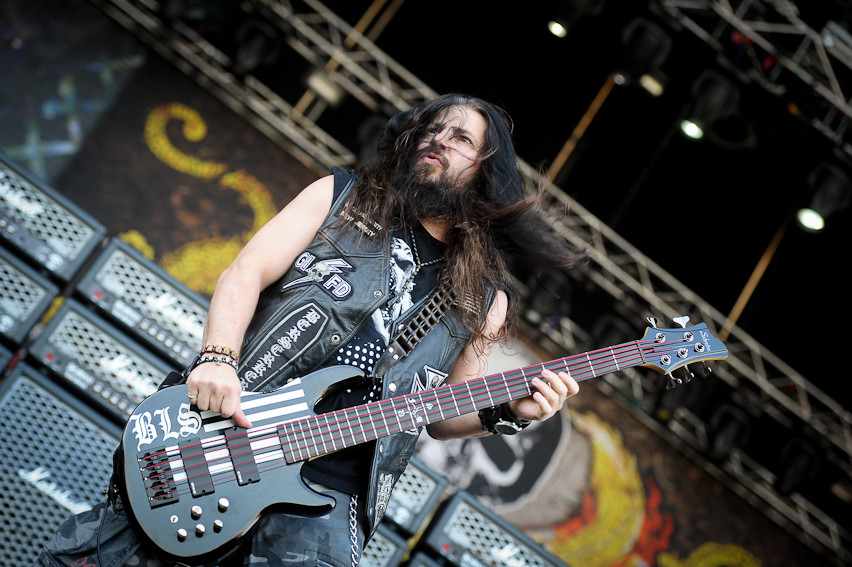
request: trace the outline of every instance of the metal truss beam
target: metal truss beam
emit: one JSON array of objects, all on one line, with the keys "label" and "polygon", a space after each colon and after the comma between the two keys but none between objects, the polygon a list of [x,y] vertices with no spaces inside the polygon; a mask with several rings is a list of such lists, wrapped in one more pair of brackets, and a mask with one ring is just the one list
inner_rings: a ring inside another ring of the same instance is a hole
[{"label": "metal truss beam", "polygon": [[[796,4],[790,0],[652,0],[652,6],[713,48],[737,69],[743,70],[746,78],[755,82],[771,93],[796,105],[812,126],[835,143],[848,156],[852,155],[848,129],[852,115],[850,73],[852,69],[852,34],[837,22],[806,22]],[[730,39],[733,31],[739,32],[744,40],[735,46]],[[735,54],[735,49],[745,49],[741,54]]]},{"label": "metal truss beam", "polygon": [[355,155],[307,118],[293,111],[293,106],[260,81],[250,75],[238,81],[233,71],[233,65],[229,57],[189,27],[177,21],[167,25],[161,19],[156,2],[143,0],[90,0],[99,8],[148,46],[202,86],[270,138],[290,151],[305,164],[319,171],[326,171],[332,166],[344,167],[355,162]]}]

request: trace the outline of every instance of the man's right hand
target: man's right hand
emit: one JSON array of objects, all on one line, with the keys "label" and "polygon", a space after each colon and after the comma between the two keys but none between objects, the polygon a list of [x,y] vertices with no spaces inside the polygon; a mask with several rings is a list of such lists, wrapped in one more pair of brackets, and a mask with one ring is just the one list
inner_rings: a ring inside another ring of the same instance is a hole
[{"label": "man's right hand", "polygon": [[231,418],[237,427],[248,428],[252,426],[240,407],[240,395],[242,391],[239,379],[234,369],[226,364],[207,362],[196,367],[190,374],[186,383],[188,393],[199,409],[212,411],[221,415],[226,418]]}]

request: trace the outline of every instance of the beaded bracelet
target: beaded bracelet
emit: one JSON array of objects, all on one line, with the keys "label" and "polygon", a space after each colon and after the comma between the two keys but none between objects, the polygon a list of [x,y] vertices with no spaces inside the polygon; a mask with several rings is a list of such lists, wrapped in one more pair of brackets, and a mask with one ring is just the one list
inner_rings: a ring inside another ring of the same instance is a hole
[{"label": "beaded bracelet", "polygon": [[196,367],[204,363],[213,362],[218,363],[222,363],[230,365],[235,371],[238,370],[238,363],[229,357],[223,356],[213,356],[207,355],[199,358],[194,367]]},{"label": "beaded bracelet", "polygon": [[199,352],[202,356],[206,354],[216,354],[225,356],[229,357],[235,361],[239,363],[239,355],[238,351],[227,347],[215,345],[207,345]]}]

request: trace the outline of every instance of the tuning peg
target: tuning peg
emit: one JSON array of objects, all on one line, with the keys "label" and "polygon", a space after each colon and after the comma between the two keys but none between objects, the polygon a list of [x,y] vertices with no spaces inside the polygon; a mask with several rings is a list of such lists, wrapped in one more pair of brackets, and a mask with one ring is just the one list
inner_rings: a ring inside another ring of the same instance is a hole
[{"label": "tuning peg", "polygon": [[672,375],[676,377],[679,384],[685,383],[689,383],[695,376],[693,372],[686,366],[685,366],[672,370]]},{"label": "tuning peg", "polygon": [[646,319],[650,326],[653,327],[657,327],[657,323],[658,323],[657,319],[654,317],[647,317]]},{"label": "tuning peg", "polygon": [[681,384],[683,382],[678,378],[671,374],[667,374],[666,390],[670,390]]},{"label": "tuning peg", "polygon": [[702,379],[706,378],[712,373],[712,369],[707,363],[702,361],[699,367],[696,372],[697,376]]},{"label": "tuning peg", "polygon": [[678,325],[683,328],[687,328],[686,327],[690,319],[688,316],[679,316],[681,317],[677,317],[673,318],[673,321]]}]

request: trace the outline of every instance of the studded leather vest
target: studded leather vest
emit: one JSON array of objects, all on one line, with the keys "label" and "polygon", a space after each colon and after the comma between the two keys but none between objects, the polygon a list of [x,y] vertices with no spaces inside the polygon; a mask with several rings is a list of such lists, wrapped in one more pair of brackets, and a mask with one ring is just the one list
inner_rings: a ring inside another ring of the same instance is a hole
[{"label": "studded leather vest", "polygon": [[[355,174],[334,168],[335,183],[343,187],[315,239],[284,276],[261,293],[257,310],[249,326],[241,351],[241,363],[238,373],[244,388],[250,390],[268,390],[329,364],[338,350],[355,336],[376,309],[388,299],[389,287],[387,268],[389,261],[384,243],[377,237],[383,228],[366,219],[353,219],[342,230],[336,222],[355,180]],[[470,337],[458,320],[454,310],[450,310],[407,357],[391,368],[382,380],[382,397],[386,398],[441,386]],[[393,486],[404,471],[413,453],[420,427],[377,440],[373,455],[366,509],[369,523],[368,538],[372,535],[384,514]],[[412,316],[421,305],[416,303],[406,314]],[[493,299],[492,291],[487,303]]]}]

